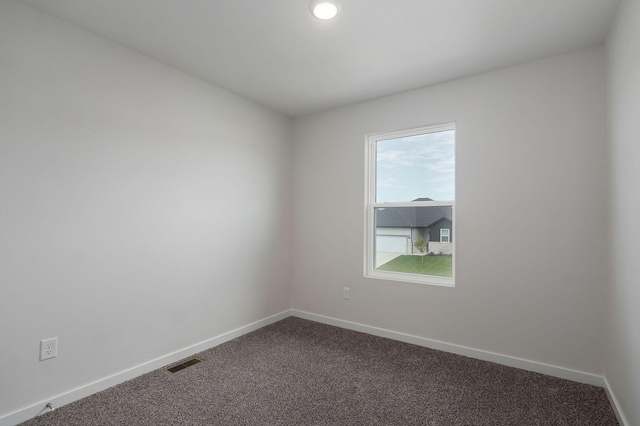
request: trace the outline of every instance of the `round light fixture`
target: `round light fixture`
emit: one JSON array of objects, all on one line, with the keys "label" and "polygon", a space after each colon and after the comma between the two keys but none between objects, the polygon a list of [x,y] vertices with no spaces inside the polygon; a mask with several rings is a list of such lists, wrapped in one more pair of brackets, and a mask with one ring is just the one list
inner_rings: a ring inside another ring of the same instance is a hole
[{"label": "round light fixture", "polygon": [[310,5],[310,10],[313,15],[317,18],[323,20],[328,20],[334,18],[340,10],[340,6],[338,2],[334,0],[313,0]]}]

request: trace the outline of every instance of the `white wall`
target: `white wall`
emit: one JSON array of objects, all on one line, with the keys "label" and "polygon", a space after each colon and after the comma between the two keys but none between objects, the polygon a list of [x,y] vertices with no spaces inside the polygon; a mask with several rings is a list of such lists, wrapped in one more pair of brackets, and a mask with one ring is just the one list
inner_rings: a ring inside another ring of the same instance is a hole
[{"label": "white wall", "polygon": [[[0,419],[9,413],[289,309],[290,187],[291,120],[229,93],[10,0],[0,3]],[[55,336],[59,338],[59,357],[39,363],[39,340]]]},{"label": "white wall", "polygon": [[[294,126],[293,309],[430,339],[596,375],[603,375],[604,289],[604,252],[602,245],[604,218],[604,48],[594,48],[297,119]],[[457,125],[456,227],[457,261],[456,288],[449,288],[363,278],[363,259],[365,134],[399,130],[454,121]],[[489,240],[510,250],[498,253],[481,250]],[[342,299],[342,286],[350,286],[350,300]]]},{"label": "white wall", "polygon": [[608,221],[607,280],[606,287],[607,301],[606,378],[628,425],[640,425],[640,313],[640,263],[637,258],[640,253],[640,228],[638,224],[640,213],[640,58],[638,52],[638,41],[640,37],[640,2],[628,0],[622,2],[607,42],[607,189]]}]

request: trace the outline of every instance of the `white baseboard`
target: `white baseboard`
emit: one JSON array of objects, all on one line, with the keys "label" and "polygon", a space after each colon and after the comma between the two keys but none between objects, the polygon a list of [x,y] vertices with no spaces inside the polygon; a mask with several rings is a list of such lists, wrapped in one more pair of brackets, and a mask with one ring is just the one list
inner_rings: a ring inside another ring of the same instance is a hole
[{"label": "white baseboard", "polygon": [[175,362],[199,352],[206,350],[291,316],[391,339],[486,361],[587,384],[603,387],[622,426],[628,426],[629,424],[620,410],[615,396],[604,377],[588,373],[471,348],[361,324],[297,310],[288,310],[223,334],[175,352],[74,389],[6,415],[0,418],[0,426],[12,426],[47,412],[45,405],[50,402],[54,408],[60,407]]},{"label": "white baseboard", "polygon": [[297,310],[290,311],[293,316],[326,324],[403,342],[465,356],[551,376],[600,387],[605,387],[604,377],[588,373],[514,357],[499,354],[425,338],[361,324],[315,314]]},{"label": "white baseboard", "polygon": [[620,426],[630,426],[631,424],[627,419],[624,414],[620,407],[620,405],[608,381],[605,376],[604,380],[605,384],[604,388],[607,396],[610,402],[617,419]]},{"label": "white baseboard", "polygon": [[13,426],[50,411],[45,407],[47,403],[51,403],[53,407],[57,408],[86,397],[157,369],[181,360],[192,355],[214,347],[263,327],[291,316],[291,312],[288,310],[236,329],[191,346],[144,363],[99,380],[65,392],[53,397],[0,417],[0,426]]}]

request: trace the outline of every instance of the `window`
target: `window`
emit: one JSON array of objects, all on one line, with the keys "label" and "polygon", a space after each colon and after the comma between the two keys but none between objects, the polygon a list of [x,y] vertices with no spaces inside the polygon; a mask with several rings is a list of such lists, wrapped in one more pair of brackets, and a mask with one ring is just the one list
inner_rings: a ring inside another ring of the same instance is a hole
[{"label": "window", "polygon": [[366,186],[365,276],[375,278],[450,286],[454,286],[455,264],[455,124],[447,124],[397,132],[371,135],[366,137]]}]

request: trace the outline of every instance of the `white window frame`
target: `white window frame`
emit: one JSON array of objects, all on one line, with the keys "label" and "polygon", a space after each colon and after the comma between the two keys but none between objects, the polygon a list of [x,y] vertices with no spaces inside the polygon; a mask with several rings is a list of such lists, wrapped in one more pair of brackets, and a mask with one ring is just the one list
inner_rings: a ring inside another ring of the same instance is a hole
[{"label": "white window frame", "polygon": [[[447,228],[444,228],[440,229],[440,243],[451,243],[451,230]],[[443,231],[446,231],[447,236],[446,234],[447,242],[443,241]]]},{"label": "white window frame", "polygon": [[[455,215],[455,200],[441,201],[376,202],[376,176],[377,156],[376,146],[377,142],[392,139],[415,136],[424,134],[455,130],[455,123],[449,123],[394,132],[379,133],[366,135],[365,140],[366,144],[365,153],[366,162],[365,167],[365,220],[364,263],[364,277],[371,278],[451,287],[455,287],[455,267],[456,257],[455,250],[456,246],[451,235],[456,236],[455,227],[456,222]],[[452,249],[452,277],[446,277],[379,270],[375,269],[375,209],[385,207],[420,207],[423,206],[452,206],[452,225],[450,233],[450,241],[453,245]]]}]

